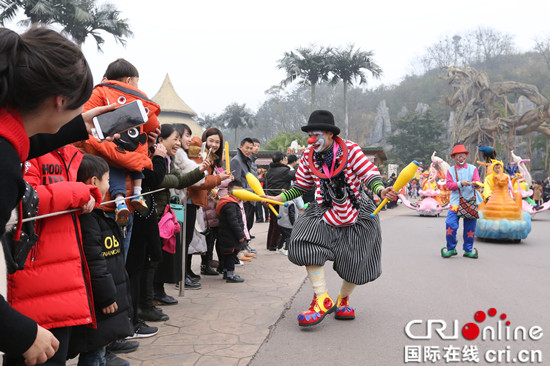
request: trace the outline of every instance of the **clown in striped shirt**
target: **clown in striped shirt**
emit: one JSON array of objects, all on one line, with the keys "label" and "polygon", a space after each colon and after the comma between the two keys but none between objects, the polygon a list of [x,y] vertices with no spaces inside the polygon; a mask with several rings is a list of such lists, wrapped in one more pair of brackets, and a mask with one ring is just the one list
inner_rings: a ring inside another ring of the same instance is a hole
[{"label": "clown in striped shirt", "polygon": [[[338,137],[340,130],[335,124],[333,115],[330,111],[319,110],[313,112],[309,118],[308,124],[301,129],[309,134],[308,142],[310,146],[305,150],[296,173],[296,182],[292,189],[278,196],[270,198],[283,202],[296,198],[311,189],[315,189],[315,200],[296,221],[289,245],[289,260],[296,264],[305,266],[313,287],[314,295],[310,308],[298,315],[299,326],[312,326],[322,321],[326,315],[335,312],[336,319],[346,320],[355,318],[355,311],[349,304],[349,297],[356,286],[375,280],[381,273],[381,232],[379,218],[369,216],[375,210],[375,205],[362,190],[363,183],[380,197],[395,201],[397,194],[392,187],[385,188],[377,167],[371,163],[356,143]],[[343,280],[342,286],[336,304],[329,295],[324,276],[324,265],[326,261],[333,261],[333,268]]]}]

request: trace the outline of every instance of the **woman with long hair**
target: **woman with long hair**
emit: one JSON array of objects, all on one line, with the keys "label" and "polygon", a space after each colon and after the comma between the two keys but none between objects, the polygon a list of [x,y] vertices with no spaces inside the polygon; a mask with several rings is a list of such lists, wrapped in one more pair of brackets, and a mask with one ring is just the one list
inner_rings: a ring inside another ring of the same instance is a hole
[{"label": "woman with long hair", "polygon": [[[212,268],[213,251],[215,247],[218,259],[217,267],[221,269],[220,263],[223,257],[223,253],[217,244],[219,219],[216,211],[216,206],[218,199],[227,193],[227,186],[232,179],[232,177],[224,180],[218,185],[217,190],[211,190],[207,192],[207,206],[203,208],[204,220],[207,225],[210,229],[206,236],[207,248],[207,252],[201,255],[201,274],[206,275],[216,275],[219,273]],[[211,163],[213,175],[219,175],[223,173],[222,164],[224,153],[224,143],[222,131],[214,127],[205,130],[202,136],[203,143],[206,143],[206,148]]]}]

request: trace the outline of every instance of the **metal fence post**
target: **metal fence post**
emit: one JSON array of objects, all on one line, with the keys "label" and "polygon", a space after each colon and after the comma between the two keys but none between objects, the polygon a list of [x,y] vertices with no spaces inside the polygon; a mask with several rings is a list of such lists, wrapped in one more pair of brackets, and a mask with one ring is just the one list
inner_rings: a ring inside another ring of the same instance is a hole
[{"label": "metal fence post", "polygon": [[182,279],[179,284],[179,297],[184,297],[184,292],[186,273],[186,259],[187,255],[186,242],[186,227],[187,205],[187,189],[184,189],[184,197],[183,201],[184,213],[184,221],[181,225],[180,236],[180,240],[182,247]]}]

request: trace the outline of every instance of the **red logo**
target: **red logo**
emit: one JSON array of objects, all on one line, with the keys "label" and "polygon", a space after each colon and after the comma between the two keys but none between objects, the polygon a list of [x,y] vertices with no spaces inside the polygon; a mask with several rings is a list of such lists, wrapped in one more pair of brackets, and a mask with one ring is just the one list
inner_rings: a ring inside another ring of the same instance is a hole
[{"label": "red logo", "polygon": [[[480,332],[480,327],[475,323],[471,322],[464,325],[462,329],[462,334],[466,339],[470,340],[474,340],[479,336]],[[475,313],[474,316],[475,322],[482,323],[486,320],[487,316],[485,312],[480,310]],[[491,317],[495,317],[497,314],[497,310],[494,308],[489,308],[487,314]],[[500,316],[500,320],[504,320],[508,317],[504,312]],[[508,326],[510,325],[510,321],[507,321],[506,324]]]}]

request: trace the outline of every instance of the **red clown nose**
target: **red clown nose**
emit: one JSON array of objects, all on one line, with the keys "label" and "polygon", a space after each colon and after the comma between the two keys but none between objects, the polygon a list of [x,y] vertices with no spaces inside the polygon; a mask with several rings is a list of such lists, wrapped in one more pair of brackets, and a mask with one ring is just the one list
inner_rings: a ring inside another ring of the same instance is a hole
[{"label": "red clown nose", "polygon": [[317,136],[310,136],[307,141],[308,144],[314,144],[317,140]]}]

